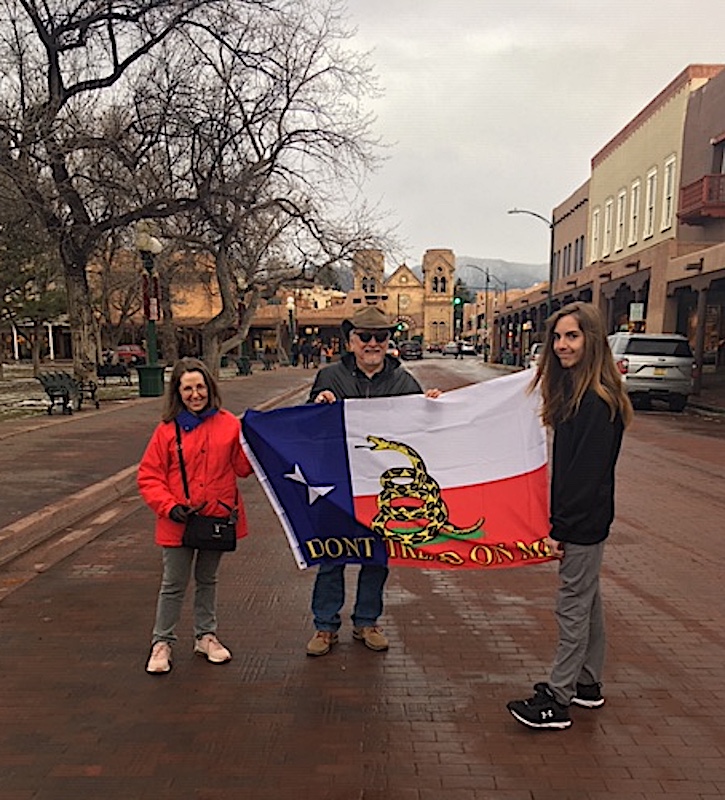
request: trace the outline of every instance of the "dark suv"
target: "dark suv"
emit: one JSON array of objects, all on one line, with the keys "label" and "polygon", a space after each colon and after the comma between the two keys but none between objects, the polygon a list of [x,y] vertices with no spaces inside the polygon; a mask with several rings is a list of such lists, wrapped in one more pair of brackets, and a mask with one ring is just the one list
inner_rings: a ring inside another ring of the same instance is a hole
[{"label": "dark suv", "polygon": [[672,411],[683,411],[691,390],[695,365],[693,354],[686,336],[674,334],[614,333],[608,339],[615,362],[622,376],[628,393],[634,404],[648,406],[651,399],[665,400]]},{"label": "dark suv", "polygon": [[412,340],[407,341],[403,341],[399,343],[400,359],[423,359],[423,353],[422,346],[419,341]]}]

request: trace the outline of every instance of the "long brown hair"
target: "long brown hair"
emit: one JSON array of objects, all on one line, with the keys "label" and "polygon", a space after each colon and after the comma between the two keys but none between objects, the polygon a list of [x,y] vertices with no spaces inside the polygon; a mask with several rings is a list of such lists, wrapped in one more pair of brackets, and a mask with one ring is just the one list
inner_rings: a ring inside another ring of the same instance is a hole
[{"label": "long brown hair", "polygon": [[[541,356],[532,386],[540,385],[543,403],[542,420],[547,425],[552,426],[575,415],[586,392],[591,389],[609,405],[611,420],[619,413],[625,426],[631,422],[633,415],[632,406],[608,344],[604,320],[599,310],[589,303],[575,302],[563,307],[549,317]],[[554,329],[559,320],[570,315],[576,319],[584,337],[584,349],[581,361],[573,367],[564,369],[554,351]]]},{"label": "long brown hair", "polygon": [[217,383],[211,374],[206,364],[199,359],[186,357],[179,360],[174,365],[166,390],[162,414],[162,420],[166,422],[172,421],[182,411],[186,409],[179,391],[181,377],[187,372],[200,372],[208,389],[208,403],[207,408],[221,408],[222,402]]}]

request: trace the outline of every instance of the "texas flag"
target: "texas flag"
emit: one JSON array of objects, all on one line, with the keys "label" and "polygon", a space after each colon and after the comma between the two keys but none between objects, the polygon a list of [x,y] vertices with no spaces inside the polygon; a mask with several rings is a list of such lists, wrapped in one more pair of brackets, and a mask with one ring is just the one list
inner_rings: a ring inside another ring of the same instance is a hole
[{"label": "texas flag", "polygon": [[243,446],[281,522],[300,569],[324,562],[349,563],[383,563],[430,568],[500,568],[540,562],[550,559],[544,541],[549,529],[546,437],[538,415],[539,393],[527,391],[532,372],[526,371],[452,391],[432,400],[419,395],[388,398],[344,400],[333,404],[310,404],[264,412],[248,410],[242,420]]}]

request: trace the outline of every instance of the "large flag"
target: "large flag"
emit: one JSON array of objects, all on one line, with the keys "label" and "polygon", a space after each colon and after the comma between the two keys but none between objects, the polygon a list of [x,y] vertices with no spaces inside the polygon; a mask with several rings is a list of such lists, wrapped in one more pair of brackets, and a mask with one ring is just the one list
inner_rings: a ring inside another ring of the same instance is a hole
[{"label": "large flag", "polygon": [[324,562],[383,563],[430,568],[494,568],[536,563],[549,559],[544,541],[549,529],[546,437],[538,415],[539,395],[526,391],[532,376],[529,370],[446,393],[434,400],[418,395],[388,398],[346,400],[332,404],[310,404],[265,412],[247,411],[242,420],[243,444],[266,493],[278,515],[300,569]]}]

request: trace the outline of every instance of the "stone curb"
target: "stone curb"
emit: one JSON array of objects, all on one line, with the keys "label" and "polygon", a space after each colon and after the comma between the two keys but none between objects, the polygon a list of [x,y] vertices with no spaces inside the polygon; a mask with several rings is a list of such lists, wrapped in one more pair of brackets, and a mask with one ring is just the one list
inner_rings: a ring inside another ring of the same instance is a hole
[{"label": "stone curb", "polygon": [[10,561],[50,538],[62,529],[74,524],[86,516],[95,512],[116,501],[129,492],[135,485],[137,464],[123,470],[108,478],[83,489],[69,496],[11,524],[0,530],[0,567]]}]

